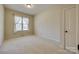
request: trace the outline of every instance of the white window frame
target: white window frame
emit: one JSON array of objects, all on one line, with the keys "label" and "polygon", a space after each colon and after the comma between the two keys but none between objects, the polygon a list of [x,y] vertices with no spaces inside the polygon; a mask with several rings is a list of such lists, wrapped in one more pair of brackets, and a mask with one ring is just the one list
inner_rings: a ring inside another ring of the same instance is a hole
[{"label": "white window frame", "polygon": [[[21,16],[15,15],[14,18],[14,32],[20,32],[25,31],[29,31],[29,18],[28,16]],[[15,17],[17,17],[17,16],[22,18],[22,19],[21,23],[22,21],[21,26],[21,30],[16,31],[16,24],[20,24],[19,23],[15,23]],[[28,18],[28,23],[27,26],[28,24],[28,29],[26,30],[23,29],[24,24],[23,23],[23,17],[24,17]]]}]

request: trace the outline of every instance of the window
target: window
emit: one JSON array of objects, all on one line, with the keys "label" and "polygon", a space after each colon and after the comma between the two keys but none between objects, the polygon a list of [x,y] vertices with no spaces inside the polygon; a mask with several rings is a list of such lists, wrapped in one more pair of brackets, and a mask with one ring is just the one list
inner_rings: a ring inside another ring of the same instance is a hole
[{"label": "window", "polygon": [[14,27],[14,29],[15,27],[14,32],[20,31],[29,30],[29,18],[28,17],[20,16],[15,16],[15,20]]}]

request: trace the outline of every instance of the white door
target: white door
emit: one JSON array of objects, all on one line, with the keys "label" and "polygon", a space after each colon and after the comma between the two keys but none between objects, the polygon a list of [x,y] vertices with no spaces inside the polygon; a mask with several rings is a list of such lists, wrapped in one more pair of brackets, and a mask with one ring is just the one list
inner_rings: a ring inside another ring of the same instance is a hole
[{"label": "white door", "polygon": [[65,48],[71,51],[74,51],[75,53],[76,49],[76,8],[74,7],[70,8],[68,8],[64,10],[65,15],[64,13],[65,17],[64,20],[65,18]]}]

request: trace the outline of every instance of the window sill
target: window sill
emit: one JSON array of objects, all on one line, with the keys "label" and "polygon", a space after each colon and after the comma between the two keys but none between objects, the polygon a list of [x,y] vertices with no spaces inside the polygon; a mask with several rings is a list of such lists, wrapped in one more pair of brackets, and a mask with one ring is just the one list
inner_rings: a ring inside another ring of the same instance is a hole
[{"label": "window sill", "polygon": [[25,32],[29,32],[31,30],[24,30],[22,31],[17,31],[13,33],[16,33]]}]

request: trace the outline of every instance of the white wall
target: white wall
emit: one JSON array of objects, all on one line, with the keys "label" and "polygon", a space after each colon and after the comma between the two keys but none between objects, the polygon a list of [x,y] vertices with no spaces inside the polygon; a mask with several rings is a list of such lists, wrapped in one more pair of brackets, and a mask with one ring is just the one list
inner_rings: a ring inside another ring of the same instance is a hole
[{"label": "white wall", "polygon": [[60,38],[60,29],[62,17],[60,16],[62,16],[62,12],[61,7],[57,7],[59,8],[52,8],[48,10],[36,15],[35,18],[35,31],[36,35],[37,35],[44,38],[51,40],[55,42],[61,43],[62,42]]},{"label": "white wall", "polygon": [[0,5],[0,47],[2,43],[2,42],[4,38],[4,9],[3,5]]}]

